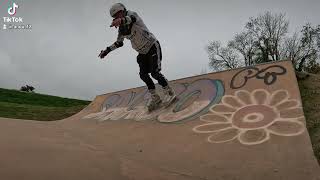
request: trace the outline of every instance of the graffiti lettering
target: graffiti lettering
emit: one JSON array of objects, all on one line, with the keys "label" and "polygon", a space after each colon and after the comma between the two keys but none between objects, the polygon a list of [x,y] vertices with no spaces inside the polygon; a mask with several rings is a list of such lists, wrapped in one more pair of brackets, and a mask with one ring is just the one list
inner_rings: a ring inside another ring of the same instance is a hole
[{"label": "graffiti lettering", "polygon": [[283,67],[279,65],[273,65],[261,70],[260,69],[256,67],[249,67],[240,71],[234,75],[231,81],[230,88],[235,89],[241,88],[246,85],[247,81],[250,79],[254,78],[259,79],[263,79],[265,84],[268,85],[270,85],[276,82],[278,76],[286,74],[287,70]]},{"label": "graffiti lettering", "polygon": [[109,96],[101,106],[101,112],[89,114],[83,118],[87,119],[95,119],[99,121],[129,119],[138,121],[151,120],[156,120],[160,122],[176,122],[186,120],[197,117],[204,113],[208,112],[208,107],[219,102],[224,93],[224,88],[222,82],[219,80],[205,79],[201,79],[189,84],[183,84],[177,83],[173,85],[178,97],[178,101],[169,108],[161,108],[150,113],[146,110],[146,101],[150,96],[146,89],[140,89],[130,92],[122,92]]}]

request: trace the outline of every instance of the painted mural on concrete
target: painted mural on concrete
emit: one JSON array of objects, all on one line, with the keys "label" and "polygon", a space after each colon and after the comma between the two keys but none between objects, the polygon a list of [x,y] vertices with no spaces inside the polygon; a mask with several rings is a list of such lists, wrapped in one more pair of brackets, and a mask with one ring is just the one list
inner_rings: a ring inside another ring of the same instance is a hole
[{"label": "painted mural on concrete", "polygon": [[178,101],[168,108],[161,108],[149,114],[146,108],[146,99],[150,98],[146,89],[142,89],[139,91],[133,91],[123,94],[114,94],[106,99],[102,106],[101,112],[89,114],[83,118],[87,119],[95,119],[100,122],[108,120],[116,120],[129,119],[138,121],[149,120],[156,120],[160,122],[168,122],[166,123],[181,121],[196,118],[203,114],[207,113],[210,107],[220,101],[224,93],[223,83],[219,80],[205,79],[200,79],[188,84],[177,83],[173,85],[178,97]]},{"label": "painted mural on concrete", "polygon": [[262,69],[260,69],[257,67],[248,67],[236,73],[231,80],[230,87],[230,88],[235,89],[243,88],[249,80],[254,78],[258,80],[263,80],[263,82],[267,85],[271,85],[277,81],[277,77],[283,75],[285,75],[287,71],[283,66],[277,65],[271,65],[266,68]]},{"label": "painted mural on concrete", "polygon": [[250,92],[245,89],[248,81],[254,78],[257,81],[262,80],[266,86],[273,86],[277,81],[279,76],[285,75],[287,71],[283,66],[277,65],[271,65],[265,68],[250,67],[240,70],[230,79],[230,89],[238,89],[232,94],[225,95],[225,89],[221,80],[207,79],[199,79],[190,83],[175,83],[173,86],[178,96],[179,100],[169,108],[161,108],[149,114],[146,108],[146,101],[149,97],[146,89],[139,89],[123,93],[117,93],[110,96],[103,103],[100,112],[90,114],[84,117],[86,119],[94,119],[100,122],[111,120],[124,120],[128,119],[137,121],[152,120],[169,123],[200,118],[201,124],[191,129],[196,133],[208,134],[207,141],[211,143],[223,143],[233,141],[237,141],[244,145],[254,145],[263,143],[269,140],[273,135],[282,136],[296,136],[301,134],[305,131],[304,118],[301,102],[297,99],[291,98],[289,92],[283,89],[271,91],[263,89],[257,89]]},{"label": "painted mural on concrete", "polygon": [[193,131],[197,133],[204,133],[209,134],[208,142],[213,143],[221,143],[236,140],[245,145],[253,145],[262,143],[269,140],[271,134],[281,136],[295,136],[303,133],[305,129],[305,124],[301,121],[304,117],[302,107],[300,101],[291,98],[287,90],[278,90],[271,93],[263,89],[257,89],[251,92],[243,90],[236,91],[234,95],[225,95],[220,104],[214,105],[210,108],[210,113],[207,114],[200,117],[200,121],[206,122],[193,128]]}]

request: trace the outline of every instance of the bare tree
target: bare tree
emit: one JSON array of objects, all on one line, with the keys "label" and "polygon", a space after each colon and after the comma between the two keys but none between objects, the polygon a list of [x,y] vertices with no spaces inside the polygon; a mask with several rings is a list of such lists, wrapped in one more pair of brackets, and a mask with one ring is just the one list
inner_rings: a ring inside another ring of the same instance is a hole
[{"label": "bare tree", "polygon": [[316,27],[312,27],[311,24],[308,23],[303,27],[302,32],[301,44],[303,49],[303,54],[301,59],[299,62],[298,67],[298,71],[302,71],[303,68],[306,61],[316,61],[317,57],[318,59],[320,47],[318,45],[320,33],[320,26]]},{"label": "bare tree", "polygon": [[244,31],[237,34],[228,43],[224,48],[219,41],[214,41],[209,44],[207,49],[209,54],[210,61],[209,65],[212,69],[217,70],[230,69],[238,67],[242,65],[249,66],[260,63],[288,59],[292,61],[296,70],[300,71],[304,70],[309,71],[318,71],[319,67],[320,53],[320,25],[316,26],[311,26],[311,24],[307,24],[302,28],[301,32],[296,32],[291,36],[287,36],[289,23],[284,14],[273,14],[270,12],[266,12],[266,13],[255,18],[250,18],[248,23],[246,23]]},{"label": "bare tree", "polygon": [[209,63],[209,67],[213,69],[214,71],[218,71],[228,69],[233,69],[241,66],[241,60],[239,57],[238,51],[237,53],[236,50],[228,46],[229,47],[222,47],[220,42],[218,41],[212,41],[207,47],[207,51],[209,55],[210,62]]},{"label": "bare tree", "polygon": [[319,59],[320,55],[320,48],[319,44],[320,38],[320,26],[316,27],[312,27],[309,23],[302,27],[301,35],[297,34],[299,33],[294,33],[293,36],[287,38],[284,44],[285,48],[286,57],[292,60],[294,66],[297,71],[301,71],[305,68],[312,68],[312,66],[316,66],[317,64],[317,60]]},{"label": "bare tree", "polygon": [[281,42],[285,37],[288,31],[288,27],[289,23],[285,18],[285,14],[273,14],[269,12],[264,13],[266,14],[260,15],[256,18],[250,18],[249,22],[245,26],[246,31],[253,36],[255,40],[255,44],[260,52],[258,53],[259,57],[256,61],[261,62],[275,61],[280,60],[280,46]]},{"label": "bare tree", "polygon": [[20,89],[20,91],[29,92],[34,92],[34,88],[35,89],[33,86],[25,85],[27,86],[22,86]]},{"label": "bare tree", "polygon": [[256,18],[250,18],[249,22],[245,25],[245,31],[242,32],[235,35],[233,39],[229,41],[226,47],[222,47],[220,42],[214,41],[209,44],[207,49],[209,54],[210,63],[209,64],[212,69],[217,70],[230,69],[239,67],[243,65],[246,66],[250,66],[255,64],[264,62],[280,60],[282,57],[282,51],[283,47],[281,42],[283,41],[288,30],[288,22],[285,18],[285,14],[273,14],[270,12],[266,12],[265,14],[261,15]]},{"label": "bare tree", "polygon": [[245,65],[246,66],[250,66],[254,64],[254,57],[256,49],[255,42],[254,38],[251,33],[246,32],[242,32],[240,33],[235,35],[234,39],[230,41],[229,40],[228,47],[238,50],[243,57],[243,58]]},{"label": "bare tree", "polygon": [[34,89],[36,89],[32,86],[26,85],[26,86],[29,91],[30,92],[34,92]]},{"label": "bare tree", "polygon": [[286,38],[285,42],[284,43],[284,57],[286,57],[291,60],[294,65],[295,67],[297,63],[301,58],[303,49],[302,48],[301,41],[299,36],[297,32],[290,37]]}]

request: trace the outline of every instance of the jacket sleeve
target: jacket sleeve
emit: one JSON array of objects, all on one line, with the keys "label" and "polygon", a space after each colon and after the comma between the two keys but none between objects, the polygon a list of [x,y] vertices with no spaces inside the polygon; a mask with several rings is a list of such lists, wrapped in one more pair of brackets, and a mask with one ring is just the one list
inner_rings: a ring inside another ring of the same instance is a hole
[{"label": "jacket sleeve", "polygon": [[112,51],[123,46],[123,43],[124,39],[123,34],[122,36],[119,32],[118,34],[117,41],[112,44],[112,45],[106,48],[110,50],[108,51]]},{"label": "jacket sleeve", "polygon": [[125,16],[122,20],[122,23],[127,25],[135,23],[139,17],[138,17],[137,13],[133,13],[133,14]]},{"label": "jacket sleeve", "polygon": [[[122,19],[122,24],[129,25],[133,26],[132,25],[132,24],[140,20],[138,19],[140,18],[136,12],[131,13],[133,14],[129,14],[123,18]],[[117,41],[110,46],[106,48],[109,48],[109,51],[112,51],[118,48],[123,46],[124,37],[120,32],[119,30],[118,34]]]}]

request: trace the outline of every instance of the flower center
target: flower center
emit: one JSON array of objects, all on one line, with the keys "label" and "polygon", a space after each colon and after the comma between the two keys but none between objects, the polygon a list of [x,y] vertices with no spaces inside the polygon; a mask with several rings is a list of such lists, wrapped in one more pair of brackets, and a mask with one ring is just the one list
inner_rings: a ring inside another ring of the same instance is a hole
[{"label": "flower center", "polygon": [[263,105],[251,105],[242,108],[234,113],[232,117],[232,122],[236,127],[246,129],[255,129],[262,128],[270,124],[278,117],[278,113],[276,112],[270,107]]},{"label": "flower center", "polygon": [[263,120],[264,117],[263,114],[255,113],[250,113],[252,114],[248,114],[244,117],[243,121],[246,122],[258,122],[262,120]]}]

